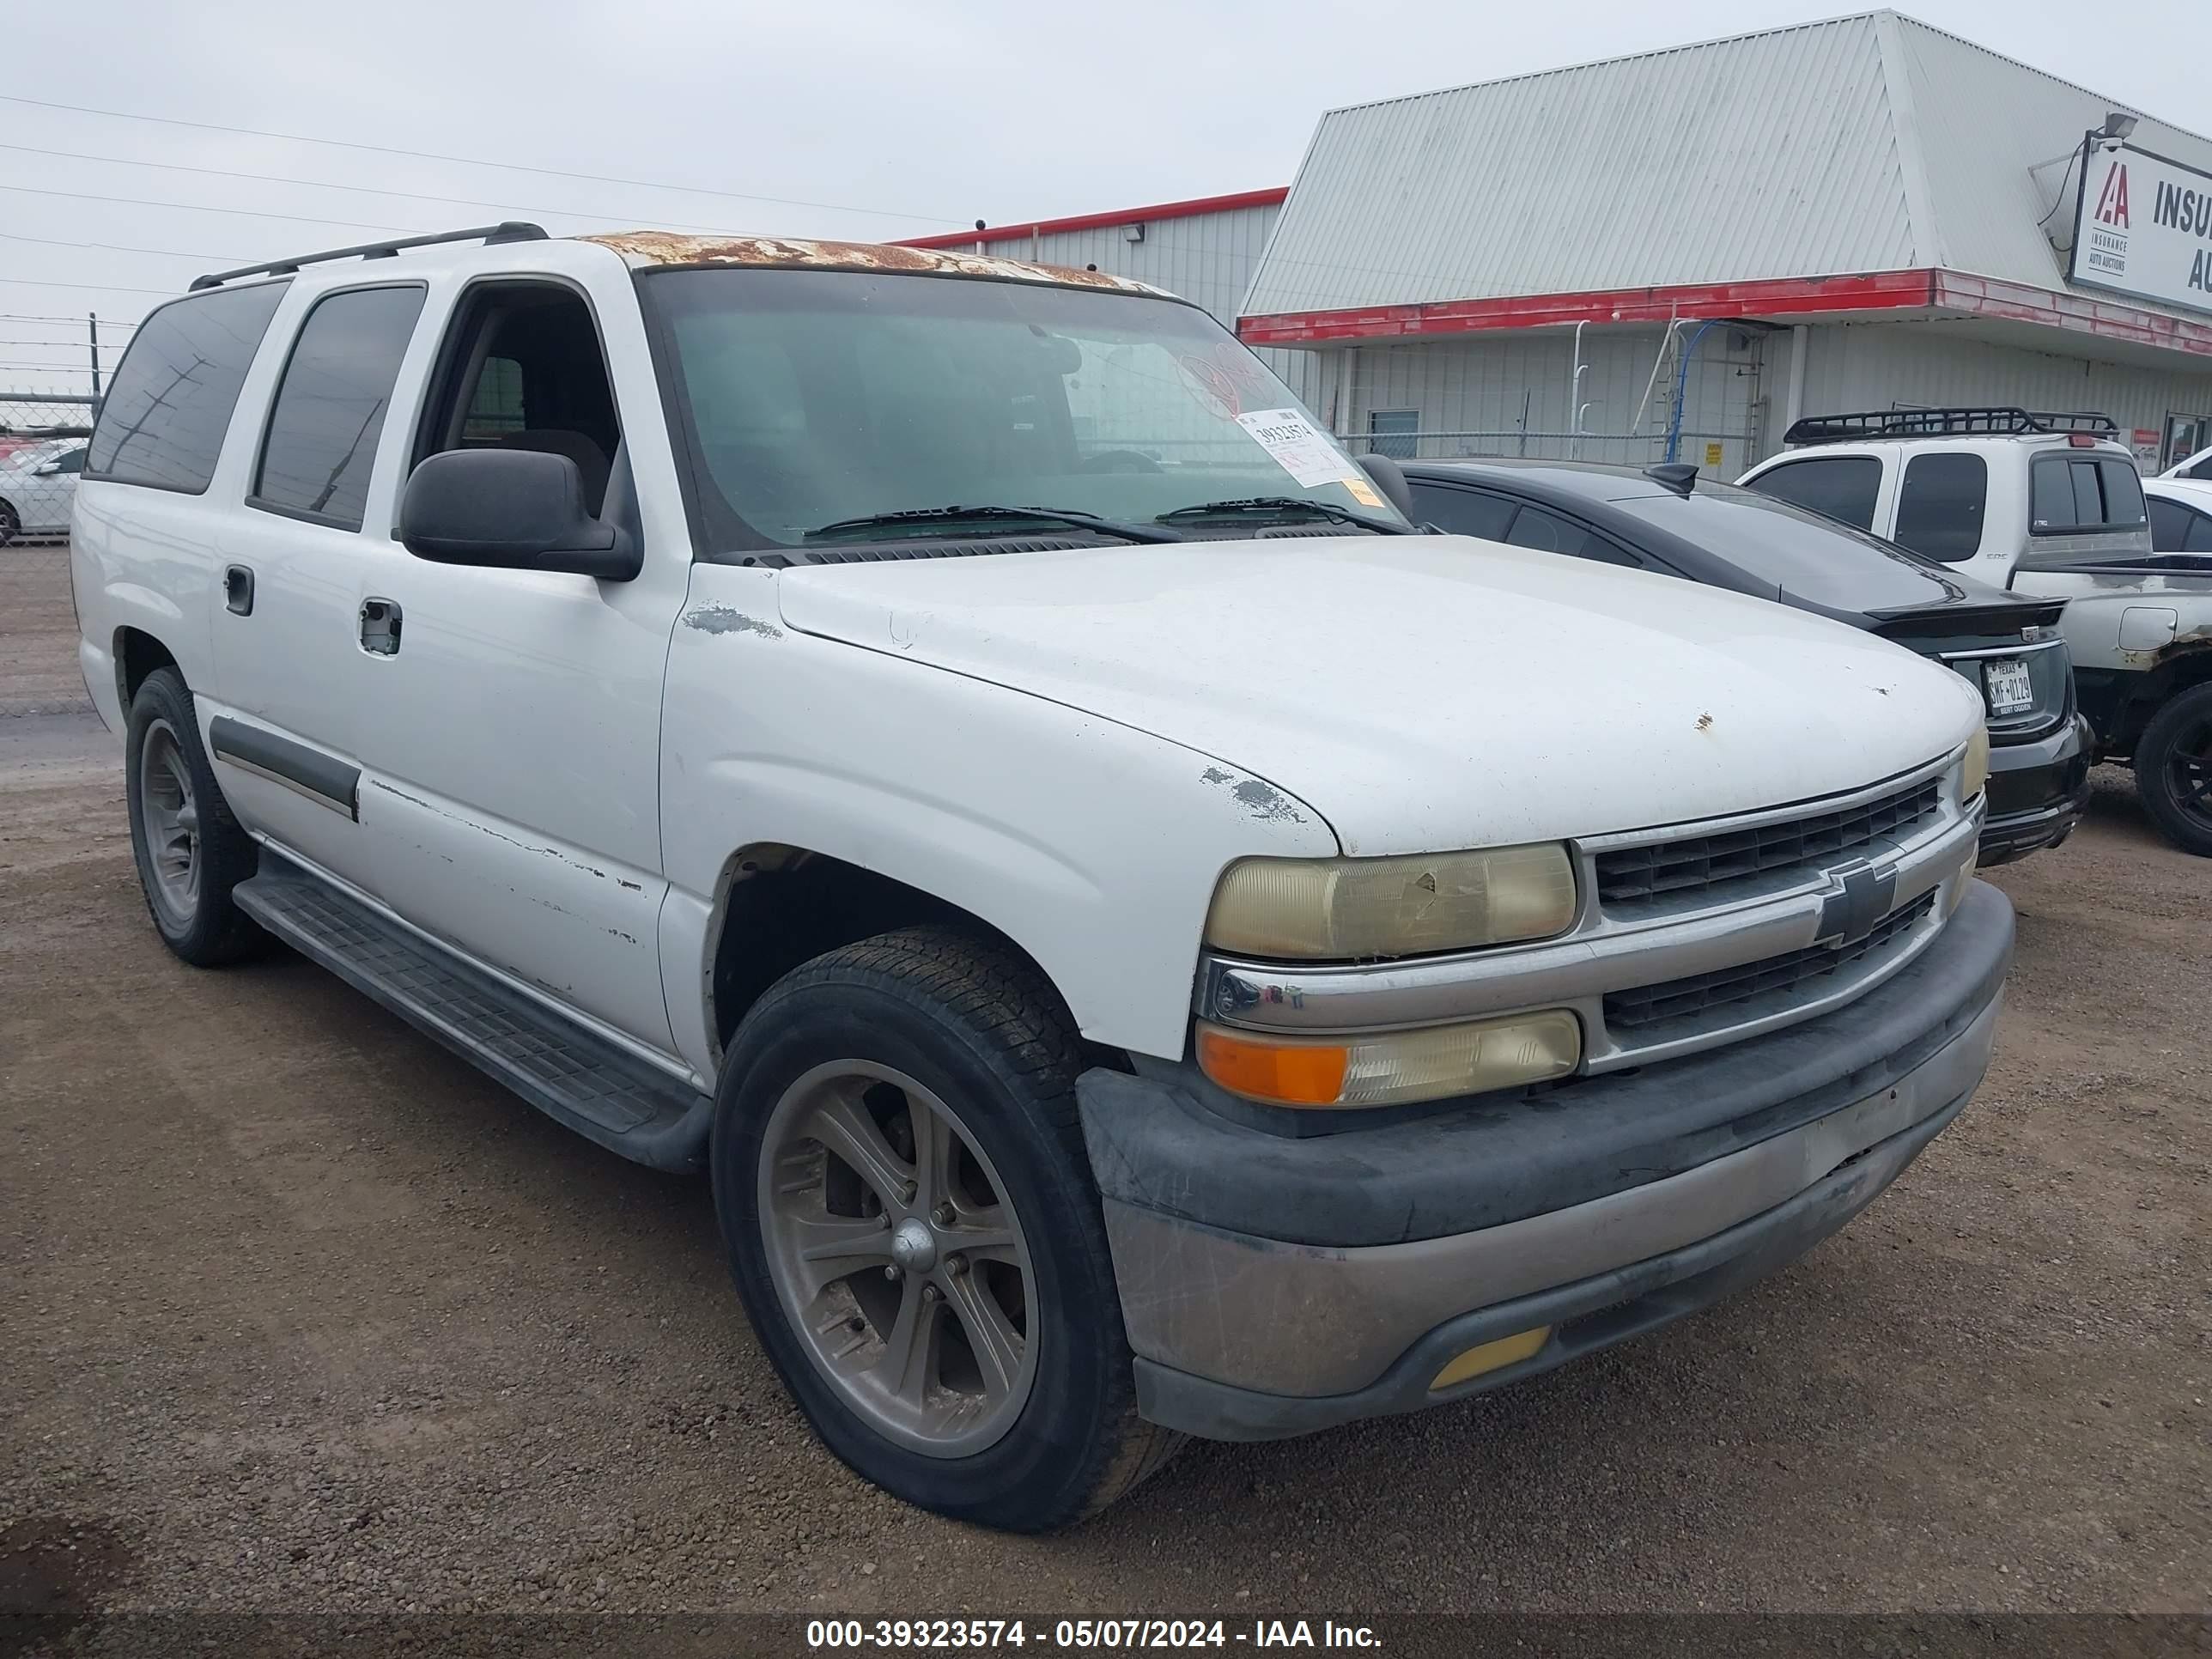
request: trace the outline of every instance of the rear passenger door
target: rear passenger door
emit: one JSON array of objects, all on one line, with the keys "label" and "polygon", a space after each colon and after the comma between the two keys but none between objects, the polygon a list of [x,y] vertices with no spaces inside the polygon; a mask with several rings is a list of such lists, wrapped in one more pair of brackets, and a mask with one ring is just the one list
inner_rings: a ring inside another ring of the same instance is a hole
[{"label": "rear passenger door", "polygon": [[[645,563],[633,581],[603,581],[580,574],[448,565],[415,557],[396,538],[397,497],[367,566],[362,599],[392,620],[390,633],[364,651],[363,820],[373,827],[378,892],[405,919],[562,1009],[664,1055],[672,1048],[658,955],[657,920],[662,896],[658,777],[661,692],[671,633],[689,583],[689,537],[651,535],[635,522]],[[439,344],[407,402],[408,462],[464,447],[523,448],[564,456],[576,465],[587,509],[631,518],[624,431],[655,420],[659,406],[635,299],[625,285],[599,292],[567,279],[495,276],[470,282],[440,319]],[[602,317],[624,329],[626,378],[612,375]]]},{"label": "rear passenger door", "polygon": [[1962,562],[1977,556],[1984,544],[1990,472],[1984,455],[1971,450],[1925,450],[1907,453],[1899,484],[1892,540],[1925,557],[1948,563]]},{"label": "rear passenger door", "polygon": [[369,285],[322,293],[307,302],[287,349],[247,466],[244,511],[231,514],[221,551],[222,586],[213,610],[218,694],[224,708],[210,722],[209,745],[223,791],[246,822],[289,852],[362,890],[374,892],[377,882],[361,826],[359,741],[370,711],[360,650],[360,583],[377,538],[363,532],[372,474],[398,376],[424,304],[426,288],[418,282]]}]

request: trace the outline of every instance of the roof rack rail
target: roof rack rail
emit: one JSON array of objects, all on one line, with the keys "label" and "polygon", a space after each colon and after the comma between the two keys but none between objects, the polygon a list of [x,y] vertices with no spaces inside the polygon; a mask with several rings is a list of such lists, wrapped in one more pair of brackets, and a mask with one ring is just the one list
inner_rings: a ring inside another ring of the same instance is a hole
[{"label": "roof rack rail", "polygon": [[1808,445],[1928,435],[2015,435],[2078,432],[2116,435],[2118,428],[2112,417],[2102,413],[2033,411],[2017,407],[1950,407],[1886,410],[1810,416],[1794,422],[1784,434],[1784,443]]},{"label": "roof rack rail", "polygon": [[303,265],[353,258],[369,259],[392,257],[403,251],[431,245],[475,240],[489,245],[547,240],[547,232],[538,224],[512,221],[495,224],[367,244],[301,255],[270,263],[250,265],[202,276],[190,283],[191,291],[198,292],[248,275],[293,275]]}]

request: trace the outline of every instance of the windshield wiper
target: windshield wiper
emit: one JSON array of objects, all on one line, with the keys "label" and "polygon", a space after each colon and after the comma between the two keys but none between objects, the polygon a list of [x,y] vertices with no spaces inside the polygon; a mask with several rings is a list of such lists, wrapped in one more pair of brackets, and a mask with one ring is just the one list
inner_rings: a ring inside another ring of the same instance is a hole
[{"label": "windshield wiper", "polygon": [[805,532],[805,540],[912,525],[924,526],[975,520],[1019,520],[1062,524],[1134,543],[1168,543],[1185,539],[1173,530],[1109,520],[1081,510],[1003,505],[952,505],[866,515],[834,521]]},{"label": "windshield wiper", "polygon": [[1217,516],[1224,517],[1261,514],[1279,517],[1291,514],[1317,516],[1359,527],[1378,534],[1418,534],[1411,526],[1373,517],[1325,501],[1300,497],[1267,496],[1218,501],[1177,508],[1158,516],[1161,524]]}]

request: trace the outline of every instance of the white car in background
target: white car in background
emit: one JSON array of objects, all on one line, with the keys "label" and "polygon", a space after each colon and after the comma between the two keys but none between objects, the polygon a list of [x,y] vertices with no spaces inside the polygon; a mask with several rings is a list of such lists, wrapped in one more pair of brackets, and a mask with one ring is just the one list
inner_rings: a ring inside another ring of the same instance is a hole
[{"label": "white car in background", "polygon": [[25,537],[66,537],[87,447],[86,440],[73,438],[51,441],[18,448],[0,456],[0,546]]},{"label": "white car in background", "polygon": [[2144,480],[2154,554],[2212,554],[2212,475],[2201,481],[2168,476]]}]

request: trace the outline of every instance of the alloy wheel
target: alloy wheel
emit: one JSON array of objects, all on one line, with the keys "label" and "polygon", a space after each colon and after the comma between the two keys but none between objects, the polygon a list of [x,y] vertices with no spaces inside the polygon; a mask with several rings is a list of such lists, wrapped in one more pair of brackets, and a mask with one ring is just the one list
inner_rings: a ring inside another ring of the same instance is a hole
[{"label": "alloy wheel", "polygon": [[147,726],[138,757],[138,814],[147,862],[150,893],[169,922],[179,931],[191,926],[198,908],[202,864],[199,812],[189,768],[174,729],[164,720],[156,719]]},{"label": "alloy wheel", "polygon": [[1036,1378],[1036,1285],[1024,1231],[996,1170],[954,1107],[912,1077],[874,1062],[853,1058],[816,1066],[792,1083],[774,1107],[763,1134],[757,1213],[777,1297],[816,1367],[871,1426],[897,1443],[933,1457],[970,1456],[999,1440],[1018,1420]]},{"label": "alloy wheel", "polygon": [[2185,816],[2208,829],[2212,829],[2212,716],[2192,722],[2176,735],[2166,759],[2166,784],[2176,805]]}]

